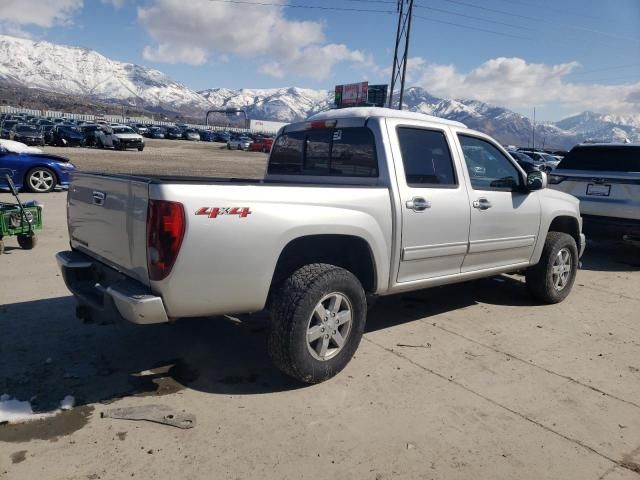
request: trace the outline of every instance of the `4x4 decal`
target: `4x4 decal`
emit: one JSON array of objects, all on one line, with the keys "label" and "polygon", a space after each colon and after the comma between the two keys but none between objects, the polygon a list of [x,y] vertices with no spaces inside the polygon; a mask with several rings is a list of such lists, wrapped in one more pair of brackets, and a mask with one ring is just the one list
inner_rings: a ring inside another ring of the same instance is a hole
[{"label": "4x4 decal", "polygon": [[221,215],[237,215],[241,218],[246,218],[251,212],[249,207],[200,207],[195,213],[195,215],[203,215],[208,217],[214,219]]}]

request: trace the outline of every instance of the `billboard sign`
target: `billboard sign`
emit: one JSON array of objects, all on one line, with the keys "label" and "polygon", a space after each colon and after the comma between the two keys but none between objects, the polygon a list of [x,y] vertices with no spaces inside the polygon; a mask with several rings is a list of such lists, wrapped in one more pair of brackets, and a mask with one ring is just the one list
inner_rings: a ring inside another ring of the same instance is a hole
[{"label": "billboard sign", "polygon": [[368,82],[359,82],[361,83],[348,84],[343,86],[342,96],[342,100],[341,104],[345,106],[352,106],[361,104],[367,102],[368,90]]},{"label": "billboard sign", "polygon": [[340,85],[336,85],[335,90],[335,104],[336,108],[340,108],[358,106],[377,106],[381,107],[385,106],[387,94],[387,85],[369,85],[368,82],[360,82],[358,83]]}]

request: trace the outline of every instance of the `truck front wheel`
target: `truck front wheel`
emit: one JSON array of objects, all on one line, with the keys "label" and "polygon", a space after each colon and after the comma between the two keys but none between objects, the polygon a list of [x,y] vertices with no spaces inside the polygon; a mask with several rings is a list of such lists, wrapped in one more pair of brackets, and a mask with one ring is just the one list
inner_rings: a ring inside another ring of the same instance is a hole
[{"label": "truck front wheel", "polygon": [[276,366],[287,375],[308,384],[319,383],[332,377],[341,371],[352,358],[361,340],[366,320],[367,303],[365,293],[358,279],[350,272],[339,267],[327,264],[310,264],[299,269],[287,279],[276,294],[270,311],[272,324],[269,340],[269,352]]},{"label": "truck front wheel", "polygon": [[548,233],[539,263],[526,271],[526,284],[529,291],[536,299],[544,303],[552,304],[560,302],[566,298],[570,292],[574,283],[578,267],[578,252],[576,243],[573,237],[565,233],[552,231]]}]

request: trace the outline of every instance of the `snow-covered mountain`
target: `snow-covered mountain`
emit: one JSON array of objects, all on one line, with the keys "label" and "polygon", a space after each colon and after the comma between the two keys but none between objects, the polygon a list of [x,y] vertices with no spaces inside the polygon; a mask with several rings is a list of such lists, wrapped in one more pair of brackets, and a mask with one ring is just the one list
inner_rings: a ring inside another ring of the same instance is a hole
[{"label": "snow-covered mountain", "polygon": [[640,115],[611,115],[601,114],[588,111],[572,116],[555,123],[556,126],[585,140],[601,140],[603,139],[613,141],[640,141]]},{"label": "snow-covered mountain", "polygon": [[[314,113],[332,108],[334,92],[293,87],[265,89],[238,89],[214,88],[197,92],[159,71],[133,64],[114,61],[92,50],[0,35],[0,83],[39,89],[94,101],[121,103],[152,110],[178,113],[202,118],[206,110],[213,108],[245,108],[250,118],[288,122],[304,119]],[[493,136],[504,144],[530,145],[533,127],[529,119],[508,109],[474,100],[445,99],[432,96],[421,87],[407,88],[404,99],[406,109],[459,121]],[[640,141],[640,114],[624,116],[584,112],[555,123],[537,123],[535,130],[536,145],[558,148],[569,148],[582,140],[619,141]]]},{"label": "snow-covered mountain", "polygon": [[243,107],[247,112],[250,118],[288,122],[307,118],[311,114],[331,108],[333,104],[333,93],[323,90],[317,90],[293,87],[287,88],[261,89],[248,89],[234,90],[222,88],[216,88],[198,92],[212,104],[213,108],[236,108]]},{"label": "snow-covered mountain", "polygon": [[84,96],[109,101],[123,102],[132,105],[175,110],[186,109],[204,109],[208,103],[202,96],[159,71],[133,64],[114,61],[92,50],[81,48],[64,46],[51,43],[0,35],[0,79],[8,83],[67,94]]}]

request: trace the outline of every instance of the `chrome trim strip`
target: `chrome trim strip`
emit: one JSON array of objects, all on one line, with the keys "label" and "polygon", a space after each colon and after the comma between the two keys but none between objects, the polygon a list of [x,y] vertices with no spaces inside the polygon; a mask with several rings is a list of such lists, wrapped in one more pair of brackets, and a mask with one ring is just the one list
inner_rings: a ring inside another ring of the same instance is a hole
[{"label": "chrome trim strip", "polygon": [[468,242],[453,242],[453,243],[419,246],[405,247],[402,251],[402,261],[408,261],[417,260],[440,257],[454,255],[462,255],[467,254]]},{"label": "chrome trim strip", "polygon": [[469,247],[469,253],[478,253],[498,250],[502,250],[527,247],[531,246],[535,243],[536,235],[529,235],[525,236],[511,237],[492,239],[487,239],[471,241]]}]

